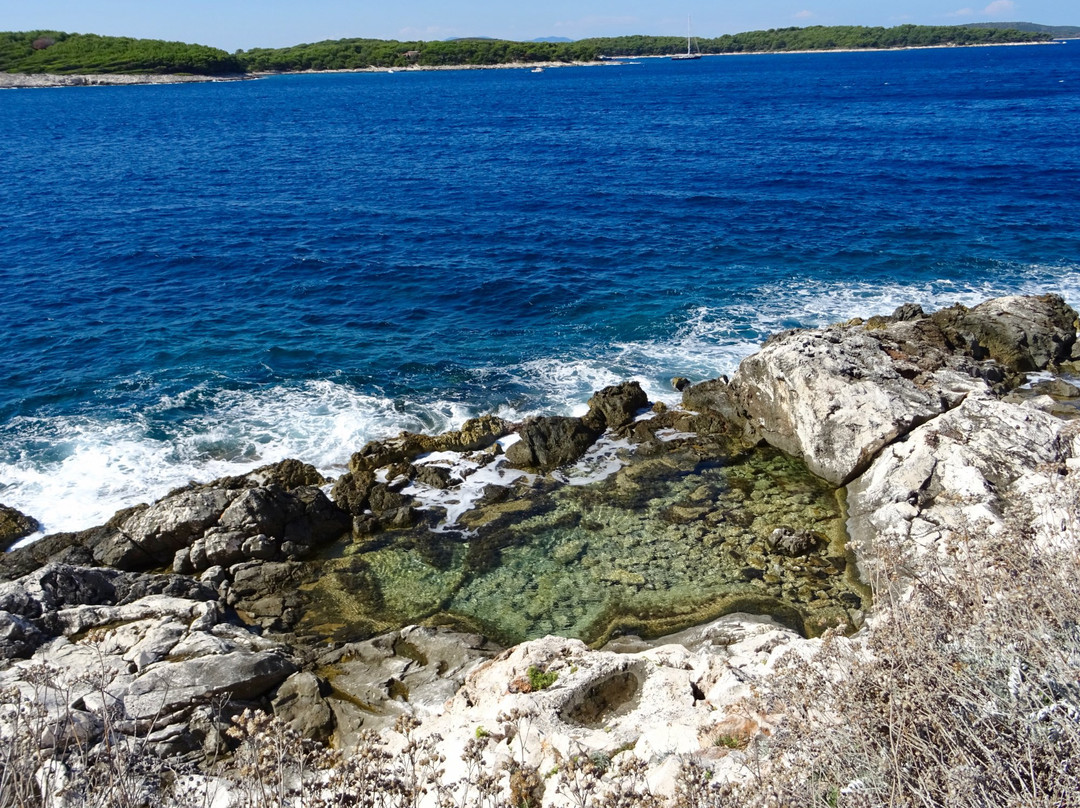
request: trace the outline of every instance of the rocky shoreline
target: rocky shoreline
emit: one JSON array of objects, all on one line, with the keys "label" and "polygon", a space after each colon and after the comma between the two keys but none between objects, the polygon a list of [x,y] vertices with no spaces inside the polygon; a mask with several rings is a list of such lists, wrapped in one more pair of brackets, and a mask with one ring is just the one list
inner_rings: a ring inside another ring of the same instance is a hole
[{"label": "rocky shoreline", "polygon": [[48,74],[20,74],[0,72],[0,89],[51,88],[81,86],[117,86],[220,82],[248,80],[255,77],[247,75],[225,76],[206,76],[186,74],[72,74],[68,75]]},{"label": "rocky shoreline", "polygon": [[[576,749],[640,762],[658,793],[673,795],[675,770],[692,758],[721,781],[749,777],[744,748],[773,725],[775,717],[735,707],[790,651],[808,657],[830,641],[863,644],[908,582],[948,574],[954,536],[976,524],[984,531],[1027,512],[1032,541],[1077,542],[1071,492],[1080,476],[1080,391],[1069,381],[1080,358],[1076,313],[1057,296],[1005,298],[932,312],[905,305],[890,316],[774,335],[728,379],[676,384],[684,392],[681,409],[652,405],[633,381],[597,392],[583,418],[541,417],[514,424],[486,416],[442,436],[407,434],[363,446],[335,482],[297,460],[175,491],[156,503],[123,511],[93,530],[49,536],[0,558],[0,687],[43,708],[56,731],[90,749],[114,732],[141,740],[156,756],[200,765],[229,751],[231,719],[245,709],[272,713],[303,736],[349,751],[371,730],[392,738],[404,717],[441,752],[451,773],[465,774],[468,739],[495,732],[486,754],[509,755],[505,715],[530,716],[531,740],[518,738],[519,762],[538,772],[559,768]],[[4,512],[6,539],[32,532],[35,523]],[[565,794],[549,788],[543,804],[565,804]],[[45,665],[52,673],[48,689],[35,677]],[[716,738],[739,738],[718,754]]]}]

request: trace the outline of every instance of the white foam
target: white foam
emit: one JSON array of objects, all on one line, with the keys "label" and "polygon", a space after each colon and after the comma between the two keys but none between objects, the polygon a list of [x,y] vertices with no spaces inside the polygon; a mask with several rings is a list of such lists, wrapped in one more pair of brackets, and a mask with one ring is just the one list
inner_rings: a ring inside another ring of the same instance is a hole
[{"label": "white foam", "polygon": [[403,430],[437,432],[459,427],[469,415],[459,403],[433,402],[430,406],[363,394],[326,380],[291,388],[272,388],[261,391],[221,391],[209,394],[202,390],[162,399],[142,412],[122,414],[112,420],[87,416],[45,416],[15,419],[0,431],[0,444],[11,459],[0,462],[0,501],[38,519],[47,533],[80,530],[106,522],[118,509],[155,500],[186,483],[243,473],[259,466],[296,457],[333,476],[343,471],[350,455],[369,440],[391,436]]},{"label": "white foam", "polygon": [[635,446],[628,441],[613,438],[610,433],[604,433],[575,464],[553,472],[552,477],[560,482],[574,486],[585,486],[605,479],[615,473],[627,463],[623,455],[633,452]]},{"label": "white foam", "polygon": [[[48,532],[83,529],[108,520],[119,508],[154,500],[190,480],[207,481],[294,456],[333,476],[343,470],[351,453],[370,440],[394,435],[403,430],[432,433],[458,428],[469,417],[489,410],[491,401],[404,400],[362,393],[330,380],[251,391],[196,389],[161,399],[144,411],[103,415],[21,417],[0,426],[0,501],[37,518]],[[765,285],[727,301],[693,308],[661,338],[588,347],[573,358],[554,356],[485,371],[520,392],[498,408],[497,414],[511,421],[535,414],[582,414],[592,392],[629,379],[638,380],[650,399],[676,405],[681,397],[669,387],[672,375],[698,381],[731,373],[769,334],[789,328],[814,326],[890,312],[903,303],[916,303],[931,311],[959,302],[969,306],[998,295],[1058,292],[1074,307],[1080,304],[1080,272],[1069,266],[1032,266],[1019,270],[1009,267],[1007,280],[972,284],[936,279],[910,283],[847,283],[792,279],[791,283]],[[494,470],[474,470],[467,483],[499,482],[483,478]],[[514,438],[499,441],[505,450]]]},{"label": "white foam", "polygon": [[451,478],[455,481],[449,489],[439,489],[414,480],[400,492],[416,499],[419,508],[427,510],[442,510],[446,515],[434,529],[437,532],[455,531],[470,535],[472,531],[460,529],[459,522],[464,514],[475,507],[484,494],[487,487],[492,484],[507,487],[522,479],[531,479],[535,476],[520,470],[507,467],[503,455],[484,463],[480,462],[473,456],[451,452],[437,452],[417,459],[416,465],[428,464],[450,469]]}]

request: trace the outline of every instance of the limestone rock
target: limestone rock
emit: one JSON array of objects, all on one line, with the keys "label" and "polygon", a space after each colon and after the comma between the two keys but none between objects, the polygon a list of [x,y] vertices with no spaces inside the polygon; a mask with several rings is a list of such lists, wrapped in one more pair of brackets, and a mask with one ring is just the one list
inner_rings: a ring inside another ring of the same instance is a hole
[{"label": "limestone rock", "polygon": [[329,685],[311,672],[297,672],[290,676],[278,689],[273,699],[272,705],[274,714],[285,722],[303,737],[322,742],[328,741],[334,726],[334,715],[325,697],[330,693]]},{"label": "limestone rock", "polygon": [[945,411],[967,392],[980,384],[969,376],[946,390],[916,383],[901,374],[882,347],[881,341],[860,328],[833,327],[809,331],[792,332],[771,342],[741,364],[732,381],[732,395],[753,431],[773,446],[804,459],[812,472],[835,484],[842,484],[867,467],[878,451],[919,424]]},{"label": "limestone rock", "polygon": [[331,503],[319,488],[303,485],[289,490],[271,481],[268,485],[233,488],[202,487],[182,490],[166,497],[149,507],[139,510],[120,523],[118,532],[100,541],[94,548],[94,557],[101,564],[136,570],[172,563],[175,569],[187,573],[233,564],[248,558],[278,559],[305,554],[316,546],[339,537],[350,530],[351,521],[346,513]]},{"label": "limestone rock", "polygon": [[467,673],[482,661],[495,655],[500,649],[480,635],[460,633],[436,628],[411,626],[364,642],[348,644],[320,657],[317,663],[331,685],[333,695],[328,700],[335,714],[336,727],[335,744],[349,746],[359,728],[382,729],[391,727],[397,717],[403,713],[424,717],[441,713],[444,705],[460,688]]},{"label": "limestone rock", "polygon": [[[906,439],[887,448],[871,467],[848,486],[849,533],[867,580],[874,580],[873,568],[898,551],[913,565],[928,575],[948,557],[948,540],[972,528],[983,529],[1000,524],[1003,512],[1029,509],[1044,518],[1068,506],[1063,502],[1033,501],[1027,493],[1038,480],[1046,487],[1056,468],[1077,457],[1076,422],[1067,422],[1034,409],[1004,402],[985,395],[969,397],[961,406],[913,431]],[[1063,525],[1070,517],[1064,515],[1057,522]]]}]

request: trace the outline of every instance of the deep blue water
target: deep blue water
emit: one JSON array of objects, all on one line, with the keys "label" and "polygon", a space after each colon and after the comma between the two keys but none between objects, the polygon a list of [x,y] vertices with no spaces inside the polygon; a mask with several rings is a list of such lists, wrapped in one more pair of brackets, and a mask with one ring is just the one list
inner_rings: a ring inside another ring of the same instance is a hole
[{"label": "deep blue water", "polygon": [[639,378],[654,397],[670,397],[670,376],[704,378],[728,372],[772,330],[886,312],[906,300],[934,307],[1010,292],[1058,291],[1080,305],[1080,41],[1057,46],[708,58],[692,64],[652,59],[620,67],[289,76],[239,83],[0,92],[0,292],[0,500],[33,514],[52,531],[99,524],[120,506],[153,498],[180,484],[295,455],[333,473],[362,442],[403,428],[441,430],[477,413],[568,412],[580,407],[593,389],[626,378]]}]

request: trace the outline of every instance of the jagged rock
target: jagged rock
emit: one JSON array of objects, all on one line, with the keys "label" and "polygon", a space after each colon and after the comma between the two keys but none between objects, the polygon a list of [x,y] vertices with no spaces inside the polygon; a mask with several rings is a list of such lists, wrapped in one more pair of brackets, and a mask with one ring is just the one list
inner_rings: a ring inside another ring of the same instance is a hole
[{"label": "jagged rock", "polygon": [[0,584],[0,611],[8,616],[0,621],[1,630],[10,640],[0,644],[0,658],[23,657],[33,652],[41,643],[54,636],[75,634],[93,626],[137,618],[131,616],[141,609],[151,611],[176,607],[188,611],[206,602],[216,600],[217,592],[204,584],[181,576],[128,573],[110,569],[77,567],[54,563],[39,569],[16,581]]},{"label": "jagged rock", "polygon": [[961,406],[913,431],[905,440],[888,447],[866,472],[848,486],[849,533],[866,580],[875,580],[874,565],[893,562],[887,548],[902,554],[917,574],[934,574],[948,559],[948,537],[1001,524],[1002,514],[1033,512],[1038,519],[1053,523],[1058,531],[1070,519],[1068,502],[1032,501],[1028,493],[1037,481],[1047,488],[1057,468],[1080,456],[1077,422],[1067,422],[1042,412],[982,395],[969,397]]},{"label": "jagged rock", "polygon": [[549,471],[580,459],[603,431],[590,425],[581,418],[558,416],[528,418],[521,426],[518,432],[520,440],[509,447],[506,452],[507,461],[512,467],[536,469],[540,471]]},{"label": "jagged rock", "polygon": [[683,392],[693,384],[687,377],[677,376],[671,379],[671,385],[674,390],[678,392]]},{"label": "jagged rock", "polygon": [[339,537],[350,530],[351,521],[346,513],[332,504],[318,488],[304,485],[288,491],[274,482],[265,486],[229,489],[215,488],[185,489],[135,513],[120,524],[118,532],[94,545],[94,557],[100,563],[127,569],[142,569],[171,563],[179,571],[187,573],[200,571],[212,566],[230,565],[246,558],[280,558],[303,555],[316,546]]},{"label": "jagged rock", "polygon": [[314,466],[295,459],[287,459],[277,463],[266,465],[244,474],[220,478],[208,483],[191,485],[187,489],[237,489],[276,486],[287,491],[302,487],[326,485],[327,481]]},{"label": "jagged rock", "polygon": [[34,519],[13,508],[0,504],[0,552],[5,551],[14,543],[23,538],[32,534],[41,528],[39,523]]},{"label": "jagged rock", "polygon": [[176,551],[186,546],[217,522],[222,513],[242,492],[238,490],[218,489],[184,491],[165,498],[133,515],[120,525],[120,533],[111,541],[105,541],[94,548],[94,557],[101,564],[127,569],[146,569],[171,563]]},{"label": "jagged rock", "polygon": [[395,438],[369,442],[358,452],[353,454],[349,463],[349,471],[354,473],[371,471],[398,463],[412,461],[423,454],[441,451],[467,452],[488,448],[510,431],[510,425],[498,417],[487,415],[467,421],[460,430],[447,432],[437,436],[431,436],[405,432]]},{"label": "jagged rock", "polygon": [[912,428],[947,410],[982,383],[970,376],[951,379],[948,388],[920,385],[901,374],[876,338],[861,328],[832,327],[810,331],[794,332],[767,344],[762,350],[742,362],[732,381],[731,391],[752,430],[770,444],[790,454],[803,458],[812,472],[835,484],[843,484],[867,467],[877,452]]},{"label": "jagged rock", "polygon": [[719,378],[692,385],[686,384],[682,389],[683,395],[683,406],[687,409],[701,413],[715,413],[727,422],[734,425],[740,424],[742,420],[735,402],[732,396],[730,387],[726,378]]},{"label": "jagged rock", "polygon": [[368,508],[368,498],[376,483],[374,474],[370,471],[351,471],[338,478],[333,487],[332,492],[333,501],[343,510],[355,516],[362,516]]},{"label": "jagged rock", "polygon": [[649,406],[648,398],[638,382],[632,381],[607,387],[595,393],[588,401],[589,413],[585,418],[595,427],[616,429],[631,423],[639,412]]},{"label": "jagged rock", "polygon": [[993,358],[1011,370],[1023,372],[1042,369],[1069,360],[1077,337],[1077,313],[1058,295],[1014,296],[998,298],[985,302],[969,310],[961,319],[962,326],[970,331],[989,352]]},{"label": "jagged rock", "polygon": [[893,319],[900,321],[916,320],[925,317],[925,313],[921,305],[909,303],[903,304],[895,309],[892,315]]},{"label": "jagged rock", "polygon": [[1067,359],[1076,340],[1076,313],[1057,296],[999,298],[971,309],[956,307],[920,318],[913,309],[903,312],[904,319],[785,333],[769,339],[761,351],[742,362],[728,391],[754,433],[783,451],[804,458],[813,472],[840,485],[862,472],[881,449],[922,423],[958,405],[967,394],[1005,382],[1004,370],[1038,369]]}]

